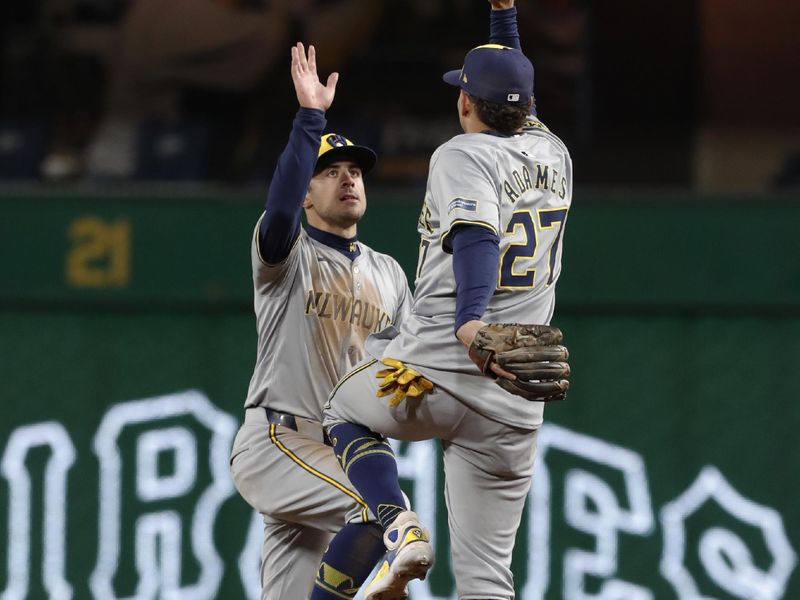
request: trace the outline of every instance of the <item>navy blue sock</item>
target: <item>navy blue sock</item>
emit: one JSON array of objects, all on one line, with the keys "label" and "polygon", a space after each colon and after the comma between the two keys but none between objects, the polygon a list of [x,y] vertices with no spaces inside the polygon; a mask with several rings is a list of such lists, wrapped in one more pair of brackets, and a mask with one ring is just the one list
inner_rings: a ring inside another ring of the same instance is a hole
[{"label": "navy blue sock", "polygon": [[406,510],[405,502],[399,483],[395,456],[387,440],[366,427],[350,423],[339,423],[329,429],[329,435],[334,447],[334,451],[345,473],[369,507],[379,520],[385,530],[399,513]]},{"label": "navy blue sock", "polygon": [[353,597],[369,575],[376,564],[386,551],[382,537],[382,529],[375,523],[351,523],[344,526],[332,539],[322,559],[310,600],[339,600]]}]

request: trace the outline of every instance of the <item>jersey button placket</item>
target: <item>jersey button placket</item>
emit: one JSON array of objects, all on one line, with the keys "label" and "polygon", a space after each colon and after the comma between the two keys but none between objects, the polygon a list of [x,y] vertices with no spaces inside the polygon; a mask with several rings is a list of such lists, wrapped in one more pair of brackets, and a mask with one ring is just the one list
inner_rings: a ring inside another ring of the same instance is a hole
[{"label": "jersey button placket", "polygon": [[352,270],[353,276],[353,285],[354,283],[353,291],[354,297],[358,297],[360,295],[361,287],[361,283],[359,275],[361,269],[357,266],[354,266]]},{"label": "jersey button placket", "polygon": [[[360,271],[359,267],[354,265],[352,268],[352,285],[353,303],[360,298],[361,284],[359,275]],[[359,360],[358,349],[352,344],[353,338],[354,325],[351,319],[351,333],[348,342],[347,354],[350,365],[354,365]]]}]

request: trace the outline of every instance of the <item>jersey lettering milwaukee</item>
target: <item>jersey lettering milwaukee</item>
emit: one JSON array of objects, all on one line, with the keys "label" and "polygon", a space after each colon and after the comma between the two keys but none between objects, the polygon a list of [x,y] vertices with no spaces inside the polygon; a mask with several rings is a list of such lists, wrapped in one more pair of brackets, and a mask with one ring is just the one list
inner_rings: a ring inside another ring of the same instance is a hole
[{"label": "jersey lettering milwaukee", "polygon": [[369,353],[398,359],[420,368],[424,374],[478,412],[510,425],[537,427],[542,422],[543,403],[523,402],[499,388],[492,380],[481,375],[454,334],[456,284],[453,271],[449,234],[455,225],[468,224],[486,227],[500,237],[500,254],[496,288],[482,320],[488,322],[550,323],[555,303],[555,285],[560,274],[563,231],[572,199],[572,164],[568,151],[560,140],[545,128],[535,127],[510,137],[479,133],[458,135],[439,147],[432,156],[425,198],[419,218],[420,250],[412,314],[389,345],[368,344]]},{"label": "jersey lettering milwaukee", "polygon": [[401,322],[410,305],[410,294],[403,271],[395,260],[359,243],[360,255],[352,261],[336,250],[312,239],[303,228],[288,257],[281,264],[269,265],[262,260],[257,245],[258,224],[251,243],[251,256],[254,284],[254,302],[258,334],[257,360],[245,403],[245,407],[264,406],[316,421],[321,421],[322,407],[339,378],[348,372],[364,355],[364,341],[368,335],[390,324]]},{"label": "jersey lettering milwaukee", "polygon": [[368,330],[370,333],[380,331],[391,323],[391,318],[379,306],[334,293],[309,290],[307,296],[305,314],[316,313],[318,317],[332,319],[344,322],[348,322],[352,325]]}]

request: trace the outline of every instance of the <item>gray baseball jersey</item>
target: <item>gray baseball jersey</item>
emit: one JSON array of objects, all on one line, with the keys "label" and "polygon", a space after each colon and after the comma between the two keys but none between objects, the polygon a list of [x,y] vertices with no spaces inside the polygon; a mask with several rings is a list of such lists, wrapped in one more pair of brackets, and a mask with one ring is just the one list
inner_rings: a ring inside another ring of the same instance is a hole
[{"label": "gray baseball jersey", "polygon": [[415,366],[435,383],[446,389],[476,411],[510,425],[534,428],[542,423],[543,403],[525,402],[501,389],[479,372],[454,334],[456,288],[448,237],[453,227],[460,223],[477,224],[488,228],[500,236],[500,263],[498,267],[497,286],[482,320],[489,322],[549,323],[554,309],[556,283],[561,271],[561,244],[572,194],[572,165],[568,151],[557,137],[542,127],[509,137],[480,133],[459,135],[439,147],[432,157],[425,199],[418,225],[421,241],[412,313],[400,329],[400,334],[384,349],[368,347],[368,352],[377,358],[391,357]]},{"label": "gray baseball jersey", "polygon": [[[323,405],[338,379],[363,357],[365,337],[393,322],[401,323],[409,310],[410,294],[404,273],[396,261],[359,243],[360,255],[352,261],[333,248],[314,240],[303,229],[286,259],[278,265],[265,265],[258,251],[258,224],[251,247],[254,288],[254,304],[258,326],[257,360],[245,404],[245,420],[234,441],[231,458],[231,470],[240,495],[263,516],[264,538],[261,573],[262,600],[308,600],[323,553],[332,535],[346,522],[363,522],[376,520],[343,472],[330,446],[325,444],[321,422]],[[269,422],[263,407],[295,416],[296,430]]]},{"label": "gray baseball jersey", "polygon": [[400,324],[409,310],[410,295],[404,272],[395,260],[359,243],[361,254],[352,262],[336,250],[314,240],[303,229],[286,260],[278,265],[265,265],[258,250],[258,224],[253,237],[251,252],[254,284],[254,306],[257,318],[258,340],[257,360],[245,404],[245,408],[262,406],[321,422],[323,405],[336,382],[364,357],[364,341],[370,333],[379,331],[391,323]]}]

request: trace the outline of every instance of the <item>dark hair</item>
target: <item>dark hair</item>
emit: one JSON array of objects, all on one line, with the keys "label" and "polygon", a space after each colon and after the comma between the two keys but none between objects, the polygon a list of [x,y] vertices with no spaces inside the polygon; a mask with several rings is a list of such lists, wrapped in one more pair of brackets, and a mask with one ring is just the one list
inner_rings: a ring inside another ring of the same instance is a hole
[{"label": "dark hair", "polygon": [[473,96],[469,96],[476,109],[477,114],[481,121],[494,130],[504,134],[511,134],[517,132],[525,123],[530,113],[530,104],[516,105],[492,102],[479,98]]}]

